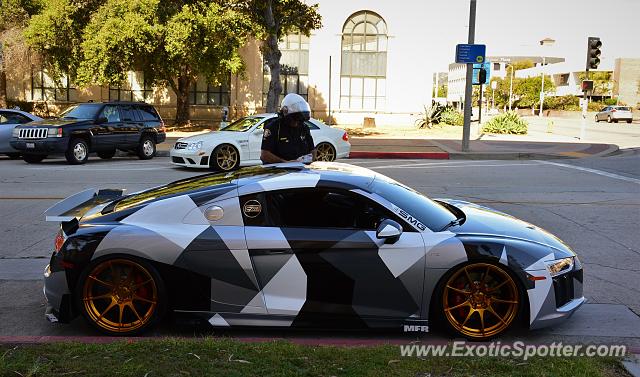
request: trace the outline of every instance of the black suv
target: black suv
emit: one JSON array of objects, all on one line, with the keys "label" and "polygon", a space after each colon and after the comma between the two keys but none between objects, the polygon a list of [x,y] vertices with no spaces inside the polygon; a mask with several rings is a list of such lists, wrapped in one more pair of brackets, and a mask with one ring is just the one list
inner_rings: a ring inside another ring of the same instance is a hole
[{"label": "black suv", "polygon": [[154,107],[148,104],[133,102],[118,102],[96,103],[91,102],[73,105],[62,113],[59,118],[32,122],[15,127],[10,144],[22,153],[24,161],[37,164],[50,154],[64,154],[69,164],[82,164],[87,161],[89,153],[96,152],[100,158],[109,159],[115,155],[116,150],[133,151],[142,159],[152,159],[156,152],[156,144],[163,142],[166,138],[164,123]]}]

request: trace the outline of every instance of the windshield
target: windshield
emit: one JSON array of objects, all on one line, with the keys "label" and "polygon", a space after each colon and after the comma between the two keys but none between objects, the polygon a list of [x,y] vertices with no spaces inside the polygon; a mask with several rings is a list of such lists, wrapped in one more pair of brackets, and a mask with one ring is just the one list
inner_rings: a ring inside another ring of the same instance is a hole
[{"label": "windshield", "polygon": [[254,117],[246,117],[238,120],[232,123],[226,127],[221,130],[223,131],[244,132],[249,130],[253,126],[262,120],[264,118]]},{"label": "windshield", "polygon": [[457,218],[451,212],[441,205],[418,192],[393,180],[383,176],[377,175],[371,186],[373,192],[378,194],[403,210],[433,231],[438,231],[442,229]]},{"label": "windshield", "polygon": [[78,104],[70,107],[60,114],[60,118],[73,119],[94,119],[101,108],[103,104]]}]

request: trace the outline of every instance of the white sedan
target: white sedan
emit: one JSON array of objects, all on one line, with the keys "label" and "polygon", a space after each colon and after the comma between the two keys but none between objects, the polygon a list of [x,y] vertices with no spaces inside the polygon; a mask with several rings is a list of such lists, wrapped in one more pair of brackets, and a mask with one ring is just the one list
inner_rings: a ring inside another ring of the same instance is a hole
[{"label": "white sedan", "polygon": [[[263,130],[264,126],[277,119],[277,114],[261,114],[241,118],[221,130],[179,139],[170,151],[171,162],[176,165],[195,168],[210,168],[223,171],[229,171],[242,166],[258,165],[262,163],[260,159]],[[317,149],[317,159],[323,161],[333,161],[339,158],[344,158],[348,157],[351,145],[348,141],[348,133],[342,129],[330,127],[315,119],[311,119],[304,124],[309,128]]]}]

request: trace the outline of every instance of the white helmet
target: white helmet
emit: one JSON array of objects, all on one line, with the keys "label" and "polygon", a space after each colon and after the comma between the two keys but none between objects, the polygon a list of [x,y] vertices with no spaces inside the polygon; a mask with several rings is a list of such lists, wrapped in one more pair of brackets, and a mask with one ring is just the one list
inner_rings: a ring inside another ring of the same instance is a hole
[{"label": "white helmet", "polygon": [[289,93],[283,98],[281,105],[280,113],[285,117],[291,116],[303,120],[308,120],[310,117],[310,107],[306,100],[301,96],[297,94],[293,93]]}]

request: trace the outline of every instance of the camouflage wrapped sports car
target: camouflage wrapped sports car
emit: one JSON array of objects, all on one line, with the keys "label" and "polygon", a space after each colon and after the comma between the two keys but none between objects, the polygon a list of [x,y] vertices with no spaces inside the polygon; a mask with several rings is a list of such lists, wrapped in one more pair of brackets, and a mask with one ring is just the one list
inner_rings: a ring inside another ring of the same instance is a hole
[{"label": "camouflage wrapped sports car", "polygon": [[389,178],[366,169],[340,163],[314,163],[310,165],[286,164],[241,169],[235,172],[203,175],[128,195],[121,190],[86,190],[62,201],[45,212],[47,220],[62,222],[50,263],[45,272],[46,316],[53,321],[67,322],[81,313],[96,328],[109,334],[136,334],[153,327],[168,312],[197,318],[216,326],[265,326],[347,328],[397,328],[404,331],[426,331],[439,325],[469,339],[489,339],[515,326],[542,327],[569,317],[585,300],[582,293],[582,265],[573,251],[559,239],[535,226],[494,210],[458,200],[433,200]]}]

